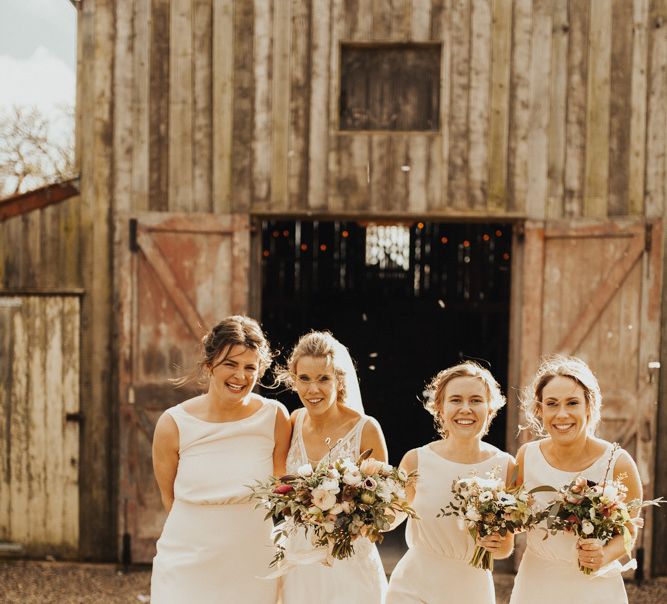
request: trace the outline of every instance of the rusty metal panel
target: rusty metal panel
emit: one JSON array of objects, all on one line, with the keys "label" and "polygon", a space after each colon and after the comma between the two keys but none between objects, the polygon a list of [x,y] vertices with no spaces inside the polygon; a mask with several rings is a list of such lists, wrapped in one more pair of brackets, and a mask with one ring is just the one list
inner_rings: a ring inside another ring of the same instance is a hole
[{"label": "rusty metal panel", "polygon": [[37,556],[49,554],[61,557],[76,557],[79,544],[79,496],[78,479],[79,457],[79,346],[80,308],[78,296],[0,296],[0,442],[0,541],[18,544],[22,554]]},{"label": "rusty metal panel", "polygon": [[[620,443],[637,461],[646,497],[653,495],[658,380],[652,374],[650,362],[659,359],[660,310],[659,304],[662,269],[662,221],[603,221],[527,223],[523,240],[524,278],[521,296],[520,361],[520,386],[528,385],[538,365],[540,356],[551,353],[573,354],[583,358],[589,364],[599,380],[603,396],[602,422],[598,432],[602,438]],[[650,569],[650,521],[640,535],[645,547],[644,570]]]},{"label": "rusty metal panel", "polygon": [[248,216],[240,215],[144,213],[118,218],[116,232],[116,287],[118,307],[117,320],[119,336],[120,452],[119,535],[130,535],[131,557],[133,562],[149,562],[155,554],[155,542],[161,531],[165,516],[152,470],[151,445],[154,426],[160,414],[167,408],[194,395],[195,387],[176,389],[168,380],[188,373],[199,358],[201,337],[224,316],[247,311],[250,230]]}]

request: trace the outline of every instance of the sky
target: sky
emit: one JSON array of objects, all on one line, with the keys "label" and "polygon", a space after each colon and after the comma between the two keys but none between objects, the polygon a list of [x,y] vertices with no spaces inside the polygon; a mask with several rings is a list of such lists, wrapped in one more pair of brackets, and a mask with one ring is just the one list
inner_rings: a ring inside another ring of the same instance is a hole
[{"label": "sky", "polygon": [[76,10],[69,0],[0,0],[0,109],[14,104],[34,105],[48,113],[60,103],[75,104],[76,40]]}]

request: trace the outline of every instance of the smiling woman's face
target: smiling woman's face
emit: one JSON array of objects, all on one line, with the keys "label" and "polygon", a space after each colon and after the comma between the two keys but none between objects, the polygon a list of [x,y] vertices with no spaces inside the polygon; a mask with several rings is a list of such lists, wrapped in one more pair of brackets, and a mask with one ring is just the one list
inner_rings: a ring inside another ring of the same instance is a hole
[{"label": "smiling woman's face", "polygon": [[337,383],[334,368],[330,359],[326,357],[303,356],[297,361],[294,381],[297,393],[302,403],[309,413],[317,416],[326,413],[337,401]]},{"label": "smiling woman's face", "polygon": [[235,345],[228,349],[223,350],[213,366],[211,373],[211,385],[221,400],[231,403],[241,402],[253,389],[258,378],[260,358],[257,351],[241,345]]},{"label": "smiling woman's face", "polygon": [[583,387],[576,381],[571,378],[563,376],[555,376],[543,387],[540,408],[542,416],[542,421],[544,428],[554,441],[568,443],[585,436],[589,419],[588,406]]},{"label": "smiling woman's face", "polygon": [[486,431],[490,408],[489,397],[484,382],[479,377],[462,376],[451,379],[445,386],[441,413],[444,426],[449,433],[450,437],[463,438],[481,438]]}]

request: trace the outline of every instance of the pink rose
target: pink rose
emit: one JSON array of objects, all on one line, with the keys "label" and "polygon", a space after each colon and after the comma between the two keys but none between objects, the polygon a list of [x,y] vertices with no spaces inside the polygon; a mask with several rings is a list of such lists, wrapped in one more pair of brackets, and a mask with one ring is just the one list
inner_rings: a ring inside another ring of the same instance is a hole
[{"label": "pink rose", "polygon": [[285,484],[280,484],[273,489],[273,493],[280,494],[282,495],[290,492],[294,490],[294,489],[291,485]]}]

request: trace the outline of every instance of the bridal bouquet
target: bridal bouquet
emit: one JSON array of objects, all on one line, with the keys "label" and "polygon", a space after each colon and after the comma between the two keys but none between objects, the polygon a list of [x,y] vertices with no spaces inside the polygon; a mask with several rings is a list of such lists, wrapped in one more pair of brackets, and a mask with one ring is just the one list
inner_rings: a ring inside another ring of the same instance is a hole
[{"label": "bridal bouquet", "polygon": [[[597,483],[580,476],[558,491],[556,497],[547,510],[548,515],[547,526],[552,534],[561,531],[570,532],[583,539],[598,539],[604,544],[617,535],[623,535],[626,552],[631,557],[632,537],[627,525],[632,523],[640,529],[644,521],[639,517],[633,518],[631,513],[649,505],[660,505],[662,498],[644,501],[634,500],[626,503],[627,489],[621,480],[623,475],[614,480],[607,480],[614,453],[620,445],[614,444],[603,482]],[[580,565],[580,570],[587,575],[593,573],[592,569]]]},{"label": "bridal bouquet", "polygon": [[382,531],[387,531],[398,513],[405,513],[411,517],[417,516],[405,499],[405,489],[417,476],[413,473],[409,474],[388,464],[370,458],[371,450],[367,450],[355,461],[348,458],[340,458],[333,461],[325,457],[314,469],[309,463],[300,467],[296,473],[258,483],[253,487],[254,497],[259,500],[258,507],[265,506],[268,510],[266,518],[273,518],[275,524],[274,539],[277,551],[270,565],[275,565],[285,558],[284,539],[303,528],[310,536],[314,548],[326,549],[326,561],[331,563],[331,559],[344,559],[354,554],[353,541],[360,536],[366,537],[372,542],[382,542],[383,536]]},{"label": "bridal bouquet", "polygon": [[[437,516],[453,516],[457,518],[460,528],[468,530],[473,540],[496,533],[504,536],[508,533],[513,533],[530,529],[539,523],[546,515],[535,508],[532,493],[527,491],[523,486],[506,487],[504,481],[497,476],[499,468],[487,474],[487,479],[476,476],[455,480],[452,486],[453,500]],[[469,562],[472,566],[486,570],[493,570],[493,557],[491,552],[476,544],[472,557]]]}]

